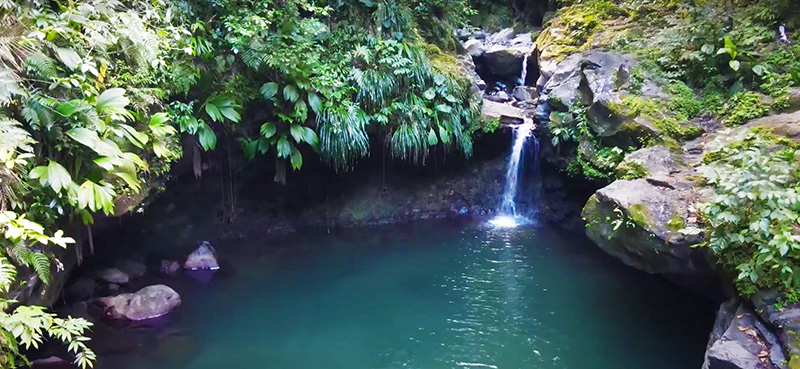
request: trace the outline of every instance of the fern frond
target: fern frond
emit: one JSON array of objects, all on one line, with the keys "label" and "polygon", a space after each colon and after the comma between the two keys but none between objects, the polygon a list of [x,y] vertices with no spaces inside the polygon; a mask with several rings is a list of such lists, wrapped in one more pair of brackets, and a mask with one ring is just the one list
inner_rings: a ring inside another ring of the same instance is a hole
[{"label": "fern frond", "polygon": [[28,56],[25,60],[26,69],[30,72],[34,73],[37,77],[43,80],[51,80],[57,77],[57,67],[54,60],[41,52],[37,52]]},{"label": "fern frond", "polygon": [[17,271],[13,264],[9,261],[7,257],[0,255],[0,292],[4,293],[8,292],[9,288],[13,284],[17,274]]},{"label": "fern frond", "polygon": [[33,269],[41,281],[46,284],[49,285],[51,277],[51,265],[49,257],[45,254],[40,252],[33,252],[30,256],[30,262],[29,266]]},{"label": "fern frond", "polygon": [[6,118],[0,115],[0,150],[13,151],[18,151],[31,152],[33,140],[28,132],[24,129],[22,127],[21,123],[15,120]]}]

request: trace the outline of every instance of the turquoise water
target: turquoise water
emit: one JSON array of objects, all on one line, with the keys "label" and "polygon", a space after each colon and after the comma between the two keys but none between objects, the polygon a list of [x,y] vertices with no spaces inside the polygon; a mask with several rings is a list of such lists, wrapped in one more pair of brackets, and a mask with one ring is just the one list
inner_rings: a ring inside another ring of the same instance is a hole
[{"label": "turquoise water", "polygon": [[373,228],[334,234],[299,234],[277,245],[217,245],[226,269],[207,285],[183,278],[172,283],[182,295],[184,304],[168,327],[152,331],[144,346],[130,353],[100,357],[99,369],[324,368],[484,368],[659,369],[700,368],[708,332],[713,322],[713,306],[659,279],[630,269],[603,254],[582,235],[541,227],[493,230],[479,223],[440,222]]}]

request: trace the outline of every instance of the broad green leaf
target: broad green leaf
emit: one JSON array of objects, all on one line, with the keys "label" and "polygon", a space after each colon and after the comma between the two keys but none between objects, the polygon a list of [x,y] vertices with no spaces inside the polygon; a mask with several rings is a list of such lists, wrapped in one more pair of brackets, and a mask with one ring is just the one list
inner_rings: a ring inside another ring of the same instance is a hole
[{"label": "broad green leaf", "polygon": [[740,67],[740,62],[736,60],[732,60],[729,63],[729,65],[733,71],[738,71]]},{"label": "broad green leaf", "polygon": [[434,130],[432,129],[430,129],[428,136],[428,144],[432,146],[437,144],[438,143],[438,139]]},{"label": "broad green leaf", "polygon": [[316,150],[318,148],[319,140],[317,135],[315,131],[312,129],[308,127],[304,127],[304,129],[303,140],[313,148]]},{"label": "broad green leaf", "polygon": [[439,111],[447,114],[452,113],[452,109],[449,105],[443,104],[439,104],[434,108]]},{"label": "broad green leaf", "polygon": [[443,144],[448,144],[450,141],[449,133],[447,131],[443,126],[439,126],[439,136]]},{"label": "broad green leaf", "polygon": [[302,167],[303,161],[302,155],[300,151],[295,147],[293,146],[291,150],[291,156],[290,160],[293,168],[294,170],[298,170]]},{"label": "broad green leaf", "polygon": [[321,112],[322,106],[322,101],[319,96],[319,95],[314,92],[310,92],[308,95],[308,104],[311,108],[314,113],[318,114]]},{"label": "broad green leaf", "polygon": [[296,143],[300,143],[304,141],[304,133],[305,135],[304,127],[298,124],[292,124],[290,127],[290,133],[292,137]]},{"label": "broad green leaf", "polygon": [[90,148],[100,155],[103,156],[122,156],[122,151],[113,142],[109,141],[101,140],[95,131],[93,131],[83,128],[76,128],[66,132],[68,136],[78,142]]},{"label": "broad green leaf", "polygon": [[174,127],[167,124],[171,118],[167,113],[163,112],[159,112],[151,116],[149,123],[149,128],[154,135],[159,137],[175,135],[177,133]]},{"label": "broad green leaf", "polygon": [[82,58],[74,50],[69,48],[65,48],[55,47],[54,49],[58,57],[62,62],[66,66],[70,69],[76,69]]},{"label": "broad green leaf", "polygon": [[262,86],[260,90],[262,96],[265,100],[269,100],[273,98],[276,94],[278,90],[278,85],[274,82],[269,82],[262,85]]},{"label": "broad green leaf", "polygon": [[753,66],[753,71],[756,75],[761,76],[766,72],[766,68],[762,65],[760,64]]},{"label": "broad green leaf", "polygon": [[261,135],[265,138],[269,138],[273,136],[276,132],[277,130],[276,126],[272,123],[265,123],[261,125],[260,131]]},{"label": "broad green leaf", "polygon": [[255,157],[257,150],[258,144],[258,140],[251,140],[245,139],[242,141],[242,145],[245,158],[249,160],[253,160]]},{"label": "broad green leaf", "polygon": [[75,99],[59,104],[56,108],[57,112],[64,117],[69,117],[77,113],[89,110],[91,107],[85,100],[79,99]]},{"label": "broad green leaf", "polygon": [[441,85],[445,82],[445,78],[444,75],[439,74],[435,74],[433,80],[434,78],[434,83],[437,85]]},{"label": "broad green leaf", "polygon": [[153,140],[153,151],[156,155],[157,157],[161,158],[165,158],[169,155],[170,151],[169,150],[163,142],[159,140],[155,140],[154,142]]},{"label": "broad green leaf", "polygon": [[121,88],[112,88],[103,91],[97,99],[97,103],[95,105],[97,112],[101,114],[118,115],[132,119],[132,115],[124,108],[130,103],[129,99],[125,95],[125,90]]},{"label": "broad green leaf", "polygon": [[288,85],[284,87],[284,92],[283,90],[284,98],[288,101],[295,102],[299,99],[300,93],[296,86],[292,85]]},{"label": "broad green leaf", "polygon": [[138,193],[141,189],[139,181],[135,174],[127,172],[114,172],[114,174],[120,178],[133,190]]},{"label": "broad green leaf", "polygon": [[212,129],[205,123],[201,123],[201,124],[198,130],[198,134],[200,143],[204,150],[207,151],[214,149],[216,145],[217,139],[216,135]]},{"label": "broad green leaf", "polygon": [[234,122],[240,122],[241,117],[236,107],[227,95],[215,95],[206,100],[204,104],[205,111],[214,122],[221,122],[226,118]]},{"label": "broad green leaf", "polygon": [[430,88],[423,93],[423,97],[428,100],[432,100],[435,98],[436,94],[435,90],[432,88]]},{"label": "broad green leaf", "polygon": [[72,179],[68,171],[58,163],[50,159],[48,166],[39,166],[33,169],[28,175],[33,179],[38,179],[42,185],[49,185],[58,194],[62,189],[67,188],[72,181]]},{"label": "broad green leaf", "polygon": [[125,124],[119,124],[118,126],[122,132],[123,136],[134,145],[139,148],[143,150],[149,139],[148,136],[144,133],[136,131],[133,127]]},{"label": "broad green leaf", "polygon": [[286,136],[281,136],[277,143],[277,151],[278,157],[283,158],[285,158],[289,156],[291,152],[293,146],[288,140]]}]

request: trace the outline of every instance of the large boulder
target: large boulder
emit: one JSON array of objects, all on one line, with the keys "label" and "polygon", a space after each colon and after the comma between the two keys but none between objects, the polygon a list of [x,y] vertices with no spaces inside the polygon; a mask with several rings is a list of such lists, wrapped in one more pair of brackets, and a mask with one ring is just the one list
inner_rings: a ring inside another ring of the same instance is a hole
[{"label": "large boulder", "polygon": [[135,293],[120,294],[116,296],[97,299],[105,307],[106,315],[115,319],[124,319],[137,322],[157,318],[168,314],[181,304],[181,299],[178,293],[169,287],[164,285],[154,285],[143,288]]},{"label": "large boulder", "polygon": [[703,369],[787,369],[787,362],[781,347],[778,337],[769,329],[755,312],[744,304],[735,299],[721,305],[707,348]]},{"label": "large boulder", "polygon": [[489,72],[499,80],[512,79],[519,77],[522,71],[522,65],[524,57],[524,52],[517,49],[502,47],[494,47],[484,53],[482,57],[482,64],[487,68]]},{"label": "large boulder", "polygon": [[193,270],[216,270],[220,268],[216,258],[216,253],[212,245],[205,240],[197,249],[188,256],[184,264],[184,269]]},{"label": "large boulder", "polygon": [[[603,250],[628,265],[652,274],[660,274],[677,283],[710,295],[719,295],[719,280],[712,266],[711,254],[707,248],[691,248],[703,239],[699,232],[688,232],[697,221],[695,210],[691,205],[697,200],[693,189],[694,183],[677,174],[690,169],[682,166],[681,161],[665,149],[651,148],[637,155],[645,168],[652,172],[651,177],[631,180],[618,180],[599,190],[589,199],[581,214],[587,223],[586,230],[588,236]],[[660,155],[669,158],[664,161]]]}]

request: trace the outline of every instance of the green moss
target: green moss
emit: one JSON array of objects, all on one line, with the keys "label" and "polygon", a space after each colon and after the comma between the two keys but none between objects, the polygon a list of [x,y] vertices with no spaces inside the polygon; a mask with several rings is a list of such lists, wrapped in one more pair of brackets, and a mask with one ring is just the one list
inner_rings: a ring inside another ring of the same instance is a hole
[{"label": "green moss", "polygon": [[648,169],[641,163],[637,161],[633,160],[625,160],[615,168],[615,174],[618,179],[627,180],[631,180],[646,177],[650,175]]},{"label": "green moss", "polygon": [[725,113],[727,117],[724,121],[725,125],[732,126],[739,125],[751,120],[759,118],[765,115],[769,112],[769,107],[762,104],[760,95],[754,92],[746,92],[738,93],[732,96],[725,105]]},{"label": "green moss", "polygon": [[685,228],[685,222],[683,217],[679,214],[674,214],[667,223],[667,226],[669,230],[673,232],[677,232],[684,228]]},{"label": "green moss", "polygon": [[[539,49],[543,50],[541,58],[545,60],[549,59],[562,60],[568,56],[583,49],[600,29],[604,21],[611,19],[628,16],[628,12],[611,0],[589,0],[571,5],[559,9],[554,17],[549,23],[546,29],[540,33],[536,40]],[[564,34],[570,36],[564,38]]]},{"label": "green moss", "polygon": [[652,224],[650,220],[650,216],[649,212],[647,208],[644,204],[634,204],[629,207],[628,212],[630,219],[640,226],[649,226]]},{"label": "green moss", "polygon": [[670,118],[666,118],[655,121],[654,124],[661,132],[677,140],[687,140],[695,138],[703,134],[704,130],[700,127],[689,124],[683,126],[679,124],[673,119]]},{"label": "green moss", "polygon": [[776,111],[783,111],[787,110],[790,106],[790,101],[788,96],[786,95],[776,97],[772,104],[771,108]]}]

